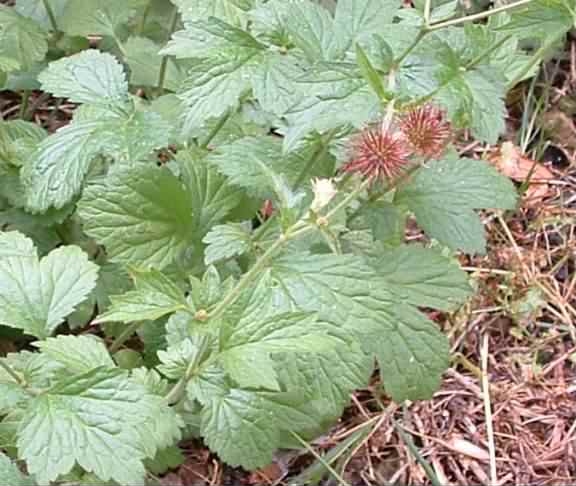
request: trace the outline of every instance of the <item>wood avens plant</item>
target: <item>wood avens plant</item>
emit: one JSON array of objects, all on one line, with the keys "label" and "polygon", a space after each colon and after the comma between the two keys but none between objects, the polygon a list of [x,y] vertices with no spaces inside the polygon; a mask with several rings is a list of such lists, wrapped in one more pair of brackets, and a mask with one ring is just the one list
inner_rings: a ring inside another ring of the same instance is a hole
[{"label": "wood avens plant", "polygon": [[[455,252],[483,253],[486,241],[477,209],[515,209],[514,186],[484,161],[459,157],[451,143],[463,128],[479,141],[495,143],[504,132],[506,89],[533,75],[542,57],[575,24],[572,0],[524,0],[467,17],[456,1],[402,8],[400,0],[337,0],[334,12],[310,0],[228,0],[120,1],[31,0],[0,7],[0,82],[19,90],[36,89],[78,105],[69,124],[49,135],[38,125],[22,120],[0,121],[0,300],[0,330],[20,330],[25,349],[0,358],[0,473],[0,484],[111,482],[137,485],[179,463],[178,443],[182,438],[199,437],[223,462],[251,469],[270,463],[277,448],[300,447],[296,438],[313,439],[338,419],[354,390],[365,387],[377,367],[384,391],[397,402],[430,398],[449,363],[449,341],[421,309],[453,310],[468,298],[472,289],[454,257]],[[51,56],[89,34],[98,35],[98,49],[83,50],[49,62]],[[406,219],[414,218],[433,245],[404,244]],[[535,51],[521,52],[519,41],[529,38]]]}]

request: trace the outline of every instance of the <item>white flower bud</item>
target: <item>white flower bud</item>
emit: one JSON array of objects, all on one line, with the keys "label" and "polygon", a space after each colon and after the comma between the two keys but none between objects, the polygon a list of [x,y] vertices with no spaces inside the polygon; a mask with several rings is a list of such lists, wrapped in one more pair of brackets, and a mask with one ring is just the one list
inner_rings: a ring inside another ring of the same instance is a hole
[{"label": "white flower bud", "polygon": [[317,213],[329,203],[333,198],[337,192],[337,190],[333,183],[331,179],[323,179],[317,178],[312,180],[312,187],[314,195],[314,198],[310,207],[311,211]]}]

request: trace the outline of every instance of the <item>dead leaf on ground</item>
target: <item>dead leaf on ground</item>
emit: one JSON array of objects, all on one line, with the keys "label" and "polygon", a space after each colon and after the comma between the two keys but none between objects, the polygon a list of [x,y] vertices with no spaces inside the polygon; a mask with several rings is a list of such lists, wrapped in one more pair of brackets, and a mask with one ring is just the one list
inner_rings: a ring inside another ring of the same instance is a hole
[{"label": "dead leaf on ground", "polygon": [[504,142],[498,152],[489,158],[490,160],[501,173],[518,182],[523,182],[530,176],[530,182],[525,194],[526,205],[531,206],[537,206],[544,198],[548,196],[550,191],[549,182],[554,179],[554,175],[551,171],[541,164],[527,157],[515,146],[510,142]]},{"label": "dead leaf on ground", "polygon": [[576,151],[576,126],[572,118],[565,113],[559,110],[553,110],[545,113],[542,118],[542,127],[546,133],[555,144],[562,146],[572,151]]},{"label": "dead leaf on ground", "polygon": [[485,462],[489,462],[489,453],[484,449],[466,440],[459,437],[452,437],[450,441],[446,444],[448,448],[456,452],[475,459]]}]

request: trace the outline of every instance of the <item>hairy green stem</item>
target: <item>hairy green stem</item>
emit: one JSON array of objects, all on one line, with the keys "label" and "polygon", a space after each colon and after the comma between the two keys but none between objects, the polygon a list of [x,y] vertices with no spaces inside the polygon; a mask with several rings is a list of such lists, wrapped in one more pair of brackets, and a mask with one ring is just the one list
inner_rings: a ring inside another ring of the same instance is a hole
[{"label": "hairy green stem", "polygon": [[292,187],[292,190],[296,190],[304,181],[318,162],[326,155],[330,142],[334,137],[336,133],[337,129],[332,129],[327,132],[326,136],[322,140],[321,146],[316,149],[313,154],[308,163],[302,168],[295,181]]},{"label": "hairy green stem", "polygon": [[110,347],[109,352],[113,354],[118,351],[121,347],[138,329],[143,323],[142,321],[135,321],[126,327],[116,338]]},{"label": "hairy green stem", "polygon": [[26,120],[26,117],[28,109],[29,104],[29,100],[31,93],[29,90],[25,90],[22,92],[21,99],[21,103],[19,113],[19,118]]},{"label": "hairy green stem", "polygon": [[427,27],[423,27],[417,34],[410,45],[400,54],[398,58],[394,61],[395,69],[398,69],[408,56],[418,45],[422,39],[428,32]]},{"label": "hairy green stem", "polygon": [[[163,92],[169,56],[165,54],[162,58],[159,74],[158,83],[157,87],[160,93]],[[176,6],[174,6],[170,23],[169,33],[168,34],[167,41],[169,41],[176,27],[178,19],[178,10]]]},{"label": "hairy green stem", "polygon": [[429,29],[430,24],[431,8],[431,0],[425,0],[424,9],[424,17],[425,27]]},{"label": "hairy green stem", "polygon": [[20,385],[23,385],[23,381],[19,375],[12,369],[12,367],[7,364],[2,360],[0,360],[0,367],[2,367],[14,380],[14,381]]},{"label": "hairy green stem", "polygon": [[45,9],[49,19],[51,25],[54,32],[59,32],[59,31],[55,15],[50,3],[49,0],[43,0],[43,5]]},{"label": "hairy green stem", "polygon": [[203,336],[200,341],[197,353],[190,362],[183,377],[174,385],[165,398],[166,403],[170,405],[174,404],[180,401],[185,392],[187,383],[193,378],[202,362],[202,359],[207,350],[210,341],[208,336]]},{"label": "hairy green stem", "polygon": [[[235,303],[245,289],[253,283],[275,255],[286,243],[298,237],[318,229],[317,224],[307,221],[301,220],[297,222],[276,240],[255,263],[248,272],[244,274],[238,283],[208,315],[208,319],[214,320],[220,317],[229,307]],[[201,343],[199,351],[189,365],[184,375],[169,392],[165,399],[170,404],[176,403],[181,399],[187,384],[197,371],[208,344],[207,336]],[[328,213],[323,217],[326,223],[337,213],[344,208],[364,190],[369,184],[370,180],[365,180]]]},{"label": "hairy green stem", "polygon": [[424,28],[429,32],[441,29],[446,27],[458,25],[469,22],[484,19],[496,14],[511,10],[518,7],[531,3],[534,0],[519,0],[516,2],[505,5],[467,16],[434,23]]},{"label": "hairy green stem", "polygon": [[143,12],[142,17],[139,23],[137,30],[138,35],[142,35],[149,14],[152,6],[152,0],[149,0],[146,5]]},{"label": "hairy green stem", "polygon": [[201,149],[206,149],[215,137],[224,126],[229,119],[233,113],[233,109],[229,109],[218,119],[216,124],[209,133],[204,141],[199,144]]}]

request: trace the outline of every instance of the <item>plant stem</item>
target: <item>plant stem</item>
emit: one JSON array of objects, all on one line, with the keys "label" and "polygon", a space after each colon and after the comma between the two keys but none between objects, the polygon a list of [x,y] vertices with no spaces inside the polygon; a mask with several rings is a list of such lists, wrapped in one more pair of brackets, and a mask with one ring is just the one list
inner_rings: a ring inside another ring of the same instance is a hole
[{"label": "plant stem", "polygon": [[147,3],[143,12],[142,18],[138,26],[137,31],[138,35],[142,35],[147,19],[148,16],[151,9],[152,4],[152,0],[149,0]]},{"label": "plant stem", "polygon": [[229,109],[222,115],[221,115],[216,124],[213,128],[209,133],[204,141],[199,144],[201,149],[206,149],[214,138],[223,127],[229,119],[233,112],[233,110]]},{"label": "plant stem", "polygon": [[19,113],[19,118],[23,119],[27,119],[26,118],[29,102],[29,100],[31,92],[29,90],[25,90],[22,92],[21,99],[21,103]]},{"label": "plant stem", "polygon": [[431,24],[424,28],[429,32],[441,29],[446,27],[458,25],[468,22],[471,22],[489,17],[498,13],[504,12],[530,3],[534,0],[519,0],[516,2],[491,9],[475,14]]},{"label": "plant stem", "polygon": [[2,360],[0,360],[0,367],[2,367],[14,380],[14,381],[20,385],[23,385],[23,381],[19,375],[12,369],[12,367],[7,364]]},{"label": "plant stem", "polygon": [[[158,85],[158,89],[161,94],[163,92],[168,60],[169,56],[165,55],[162,58],[159,74]],[[169,41],[176,27],[178,19],[178,9],[174,6],[170,23],[169,33],[168,34],[167,41]]]},{"label": "plant stem", "polygon": [[425,27],[429,29],[430,24],[431,4],[431,0],[425,0],[424,9],[424,17]]},{"label": "plant stem", "polygon": [[[265,252],[248,272],[243,276],[235,287],[231,290],[209,315],[210,319],[218,318],[227,308],[235,302],[240,295],[253,281],[264,268],[277,251],[281,248],[288,242],[294,239],[317,229],[317,225],[302,221],[297,222],[276,240]],[[345,207],[363,191],[371,183],[368,178],[360,184],[356,189],[349,194],[336,206],[323,217],[328,220]]]},{"label": "plant stem", "polygon": [[135,321],[126,327],[117,337],[112,344],[109,350],[110,354],[113,354],[121,348],[121,347],[143,323],[142,321]]},{"label": "plant stem", "polygon": [[292,187],[292,190],[296,190],[304,181],[309,174],[317,163],[324,157],[328,149],[330,142],[336,133],[336,129],[332,129],[326,133],[326,138],[322,140],[321,146],[317,148],[314,152],[308,163],[304,166],[298,175]]},{"label": "plant stem", "polygon": [[264,268],[275,253],[288,241],[289,241],[292,228],[289,228],[286,233],[281,235],[265,252],[256,262],[246,274],[245,273],[236,286],[226,295],[209,315],[209,319],[216,319],[222,315],[238,298],[241,294],[253,281]]},{"label": "plant stem", "polygon": [[425,26],[424,28],[420,30],[412,42],[400,55],[394,62],[395,68],[397,69],[407,57],[417,46],[422,39],[429,31]]},{"label": "plant stem", "polygon": [[[218,318],[235,303],[245,289],[249,287],[277,252],[288,242],[297,237],[318,229],[317,225],[308,221],[300,220],[291,227],[274,242],[256,262],[247,273],[245,273],[236,285],[207,316],[210,321]],[[198,352],[190,363],[184,375],[174,386],[165,398],[167,403],[173,404],[179,401],[188,382],[195,374],[208,345],[208,337],[204,337],[201,343]],[[344,208],[364,190],[371,183],[370,179],[366,179],[360,184],[329,212],[323,217],[327,221]]]},{"label": "plant stem", "polygon": [[43,4],[49,19],[51,25],[54,32],[59,32],[59,31],[54,12],[50,4],[49,0],[43,0]]},{"label": "plant stem", "polygon": [[176,383],[165,397],[165,401],[170,405],[177,403],[182,397],[185,391],[187,383],[192,379],[202,361],[203,356],[207,350],[210,341],[208,336],[202,336],[197,352],[194,357],[190,362],[183,377]]}]

